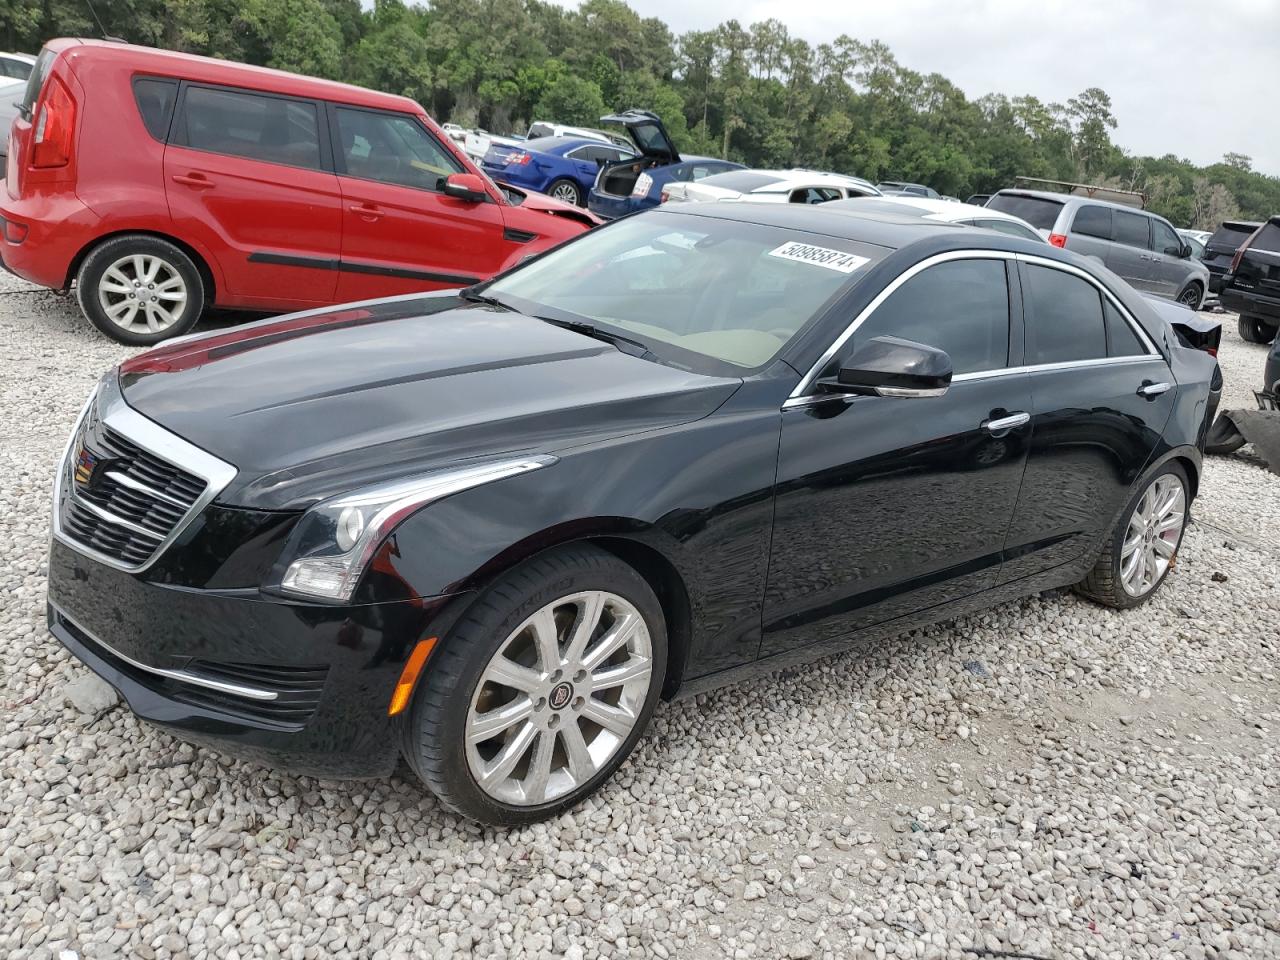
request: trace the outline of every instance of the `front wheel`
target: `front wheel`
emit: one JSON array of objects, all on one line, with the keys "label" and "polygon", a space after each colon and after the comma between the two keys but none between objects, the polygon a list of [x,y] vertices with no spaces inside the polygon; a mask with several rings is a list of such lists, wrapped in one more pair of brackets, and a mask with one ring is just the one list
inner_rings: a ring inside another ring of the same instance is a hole
[{"label": "front wheel", "polygon": [[547,193],[553,198],[579,207],[584,206],[583,191],[579,184],[569,179],[563,178],[555,180],[549,187]]},{"label": "front wheel", "polygon": [[1192,282],[1178,295],[1177,302],[1193,310],[1199,310],[1203,297],[1203,289],[1198,283]]},{"label": "front wheel", "polygon": [[1257,316],[1241,316],[1238,321],[1238,331],[1241,338],[1250,343],[1266,344],[1272,342],[1277,334],[1277,327],[1269,324]]},{"label": "front wheel", "polygon": [[135,346],[148,346],[188,332],[195,324],[203,311],[205,294],[200,272],[190,257],[176,245],[155,236],[136,234],[111,238],[92,250],[82,263],[77,275],[77,298],[83,313],[95,327],[116,341]]},{"label": "front wheel", "polygon": [[661,689],[666,663],[666,631],[661,606],[649,585],[632,567],[605,551],[586,545],[560,549],[521,565],[485,591],[431,657],[402,729],[404,755],[412,768],[444,805],[463,815],[490,825],[514,826],[548,818],[595,792],[626,758],[646,728]]},{"label": "front wheel", "polygon": [[1147,478],[1130,501],[1089,574],[1074,588],[1081,594],[1102,604],[1120,609],[1139,606],[1152,596],[1174,565],[1188,518],[1188,482],[1185,470],[1178,463],[1169,463]]}]

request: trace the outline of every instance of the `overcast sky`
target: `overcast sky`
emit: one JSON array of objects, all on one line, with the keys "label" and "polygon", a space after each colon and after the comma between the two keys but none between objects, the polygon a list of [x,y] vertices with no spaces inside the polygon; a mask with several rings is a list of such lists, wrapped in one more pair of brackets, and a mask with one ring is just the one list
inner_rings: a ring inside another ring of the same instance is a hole
[{"label": "overcast sky", "polygon": [[675,33],[712,27],[731,17],[745,25],[773,17],[815,46],[845,33],[859,40],[882,39],[903,65],[923,73],[938,72],[960,86],[971,99],[993,91],[1009,95],[1033,94],[1043,100],[1061,102],[1094,85],[1110,94],[1118,124],[1112,139],[1131,153],[1161,156],[1170,152],[1200,164],[1215,162],[1228,150],[1251,155],[1255,169],[1280,177],[1280,0],[879,0],[627,0],[643,16],[660,16]]}]

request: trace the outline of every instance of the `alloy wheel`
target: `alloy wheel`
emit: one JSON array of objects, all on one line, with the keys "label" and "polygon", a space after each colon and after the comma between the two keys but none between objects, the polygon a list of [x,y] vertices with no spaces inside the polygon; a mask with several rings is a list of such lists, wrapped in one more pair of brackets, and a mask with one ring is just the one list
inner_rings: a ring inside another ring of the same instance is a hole
[{"label": "alloy wheel", "polygon": [[99,281],[97,293],[100,305],[111,322],[123,330],[134,333],[151,334],[162,332],[178,324],[187,305],[188,292],[186,282],[173,264],[153,254],[133,254],[119,258],[106,268]]},{"label": "alloy wheel", "polygon": [[579,201],[578,190],[573,184],[567,182],[563,182],[555,186],[552,191],[551,196],[556,199],[572,204],[577,205]]},{"label": "alloy wheel", "polygon": [[1196,309],[1200,300],[1200,296],[1196,287],[1187,287],[1178,298],[1179,302],[1192,309]]},{"label": "alloy wheel", "polygon": [[468,768],[479,787],[492,798],[515,806],[532,806],[552,801],[581,786],[600,770],[629,737],[639,720],[650,685],[653,652],[648,626],[635,606],[614,592],[588,591],[566,596],[542,607],[508,636],[484,668],[470,703],[465,729]]},{"label": "alloy wheel", "polygon": [[1186,494],[1181,480],[1173,474],[1162,474],[1147,487],[1131,515],[1121,550],[1120,578],[1125,592],[1134,597],[1144,597],[1159,583],[1175,557],[1186,516]]}]

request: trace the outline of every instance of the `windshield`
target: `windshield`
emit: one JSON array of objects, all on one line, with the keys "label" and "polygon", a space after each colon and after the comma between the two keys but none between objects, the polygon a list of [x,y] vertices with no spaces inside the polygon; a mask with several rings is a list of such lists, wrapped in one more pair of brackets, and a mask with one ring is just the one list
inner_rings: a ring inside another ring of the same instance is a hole
[{"label": "windshield", "polygon": [[499,279],[483,291],[527,313],[588,322],[607,332],[613,330],[645,344],[658,359],[701,372],[715,374],[759,368],[773,360],[786,344],[883,249],[857,242],[739,221],[652,211],[595,230]]}]

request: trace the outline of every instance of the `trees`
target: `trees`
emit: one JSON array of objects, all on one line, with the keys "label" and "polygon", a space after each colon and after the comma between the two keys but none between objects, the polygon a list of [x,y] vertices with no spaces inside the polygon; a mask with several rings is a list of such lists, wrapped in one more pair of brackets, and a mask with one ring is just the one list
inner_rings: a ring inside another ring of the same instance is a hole
[{"label": "trees", "polygon": [[[1062,103],[1047,103],[1013,90],[972,100],[943,76],[907,70],[878,40],[842,35],[813,47],[776,19],[747,24],[735,20],[675,37],[660,19],[640,17],[624,0],[586,0],[576,8],[548,0],[340,0],[93,0],[106,30],[128,40],[341,79],[415,98],[437,117],[502,132],[523,129],[532,118],[595,125],[606,110],[649,108],[661,115],[681,151],[720,155],[753,165],[834,169],[874,179],[914,179],[959,197],[1009,186],[1016,175],[1111,183],[1147,192],[1151,208],[1180,224],[1204,225],[1224,216],[1264,217],[1280,211],[1280,179],[1254,171],[1252,159],[1235,151],[1203,169],[1175,156],[1133,158],[1111,142],[1117,125],[1108,93],[1094,86]],[[100,33],[83,0],[0,0],[0,36],[8,49],[35,51],[47,37]]]}]

